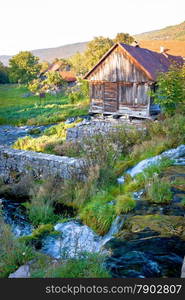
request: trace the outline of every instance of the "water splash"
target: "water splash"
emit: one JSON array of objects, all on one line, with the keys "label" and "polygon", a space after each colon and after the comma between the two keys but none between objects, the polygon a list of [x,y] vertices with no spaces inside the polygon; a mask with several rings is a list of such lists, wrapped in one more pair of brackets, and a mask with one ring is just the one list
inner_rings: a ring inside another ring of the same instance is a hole
[{"label": "water splash", "polygon": [[[126,173],[132,176],[133,177],[140,173],[141,173],[147,168],[152,165],[156,164],[160,162],[162,158],[167,158],[172,159],[174,160],[174,164],[179,165],[184,165],[185,163],[185,145],[180,145],[179,147],[172,149],[166,151],[161,154],[148,159],[143,160],[141,161],[136,165],[134,167],[127,170]],[[122,176],[118,178],[118,183],[123,184],[124,182],[124,176]]]},{"label": "water splash", "polygon": [[83,225],[76,221],[71,221],[63,223],[59,223],[55,225],[55,230],[60,232],[59,236],[49,236],[44,239],[43,247],[42,252],[55,258],[65,257],[66,258],[79,257],[80,253],[87,252],[91,253],[106,252],[101,248],[117,233],[118,233],[124,222],[124,217],[118,216],[113,222],[109,231],[106,235],[102,237],[98,235],[91,229],[87,226]]}]

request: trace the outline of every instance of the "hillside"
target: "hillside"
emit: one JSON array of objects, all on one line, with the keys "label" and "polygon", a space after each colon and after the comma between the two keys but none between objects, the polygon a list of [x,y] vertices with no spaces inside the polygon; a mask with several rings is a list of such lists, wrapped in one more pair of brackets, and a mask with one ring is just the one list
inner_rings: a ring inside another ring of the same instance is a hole
[{"label": "hillside", "polygon": [[185,41],[171,40],[142,40],[144,41],[139,41],[140,47],[145,48],[158,52],[160,51],[160,46],[164,46],[165,48],[169,49],[168,53],[174,55],[179,55],[185,57]]},{"label": "hillside", "polygon": [[[41,61],[47,61],[51,62],[56,58],[67,58],[78,52],[83,52],[85,49],[87,42],[80,42],[82,43],[78,43],[66,45],[54,48],[38,49],[30,51],[35,55],[39,57]],[[8,65],[8,62],[11,57],[12,56],[3,55],[1,56],[0,54],[0,60],[4,65]]]},{"label": "hillside", "polygon": [[139,34],[135,35],[135,38],[138,40],[178,40],[185,41],[185,20],[184,22],[177,25],[169,26],[159,30],[152,31]]},{"label": "hillside", "polygon": [[[135,35],[135,39],[139,41],[141,46],[150,49],[154,51],[159,51],[160,46],[164,46],[170,49],[169,53],[177,55],[185,56],[185,22],[177,25],[171,26],[158,30],[148,32]],[[77,52],[83,52],[88,42],[82,42],[80,43],[70,44],[54,48],[38,49],[30,51],[35,55],[39,57],[41,61],[47,61],[51,62],[56,58],[67,58],[71,56]],[[11,56],[4,55],[0,55],[0,60],[4,65],[8,65],[8,62]]]}]

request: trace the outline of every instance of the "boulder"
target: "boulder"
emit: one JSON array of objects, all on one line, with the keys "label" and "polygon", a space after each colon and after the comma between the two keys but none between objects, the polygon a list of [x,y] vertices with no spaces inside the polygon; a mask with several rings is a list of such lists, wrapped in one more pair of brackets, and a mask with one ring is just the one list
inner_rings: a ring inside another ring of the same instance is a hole
[{"label": "boulder", "polygon": [[181,278],[185,278],[185,256],[184,259],[181,271]]},{"label": "boulder", "polygon": [[30,276],[30,266],[28,265],[24,265],[20,267],[19,267],[15,272],[10,274],[9,277],[10,278],[29,278]]}]

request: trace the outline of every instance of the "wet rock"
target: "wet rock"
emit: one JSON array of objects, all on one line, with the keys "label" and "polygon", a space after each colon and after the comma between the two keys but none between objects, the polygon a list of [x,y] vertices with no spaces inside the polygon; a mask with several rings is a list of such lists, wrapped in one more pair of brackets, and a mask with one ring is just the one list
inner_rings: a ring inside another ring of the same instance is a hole
[{"label": "wet rock", "polygon": [[185,278],[185,257],[184,259],[181,271],[181,278]]},{"label": "wet rock", "polygon": [[[158,215],[157,215],[147,215],[143,216],[134,216],[129,218],[126,223],[123,231],[123,235],[125,231],[128,232],[132,233],[137,232],[141,232],[145,229],[148,228],[153,231],[158,232],[160,235],[168,237],[173,236],[178,236],[182,239],[185,239],[185,218],[181,216]],[[122,233],[120,232],[119,237]]]},{"label": "wet rock", "polygon": [[13,273],[9,275],[9,278],[29,278],[30,276],[30,266],[28,265],[24,265],[20,267],[18,267],[20,268]]},{"label": "wet rock", "polygon": [[185,251],[185,241],[180,240],[178,237],[174,237],[168,238],[156,236],[146,238],[142,238],[140,234],[134,234],[129,240],[123,239],[125,240],[113,239],[105,246],[112,251],[112,256],[106,259],[106,265],[107,269],[112,273],[112,277],[142,277],[146,278],[161,277],[180,277],[181,270],[183,258]]}]

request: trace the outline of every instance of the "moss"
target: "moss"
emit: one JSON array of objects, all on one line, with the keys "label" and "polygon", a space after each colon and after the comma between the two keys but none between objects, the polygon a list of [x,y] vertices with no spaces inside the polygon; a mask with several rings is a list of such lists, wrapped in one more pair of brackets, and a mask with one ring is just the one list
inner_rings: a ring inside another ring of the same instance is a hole
[{"label": "moss", "polygon": [[147,228],[149,228],[154,231],[159,233],[161,236],[166,237],[174,236],[174,235],[178,236],[183,239],[185,239],[185,218],[180,216],[155,215],[147,215],[145,216],[136,216],[130,217],[125,225],[125,229],[124,232],[128,231],[133,233],[142,231]]},{"label": "moss", "polygon": [[51,224],[44,224],[39,226],[34,230],[33,230],[32,234],[28,236],[24,236],[19,238],[19,241],[22,242],[26,243],[28,245],[32,245],[36,247],[36,248],[40,248],[41,244],[42,244],[42,240],[45,236],[50,235],[55,235],[59,234],[59,232],[54,230],[54,226]]},{"label": "moss", "polygon": [[38,128],[33,128],[29,130],[28,133],[28,134],[33,135],[37,135],[41,133],[41,130]]}]

